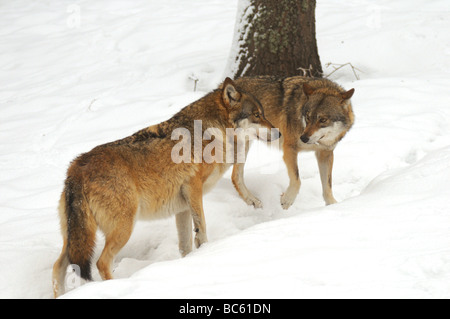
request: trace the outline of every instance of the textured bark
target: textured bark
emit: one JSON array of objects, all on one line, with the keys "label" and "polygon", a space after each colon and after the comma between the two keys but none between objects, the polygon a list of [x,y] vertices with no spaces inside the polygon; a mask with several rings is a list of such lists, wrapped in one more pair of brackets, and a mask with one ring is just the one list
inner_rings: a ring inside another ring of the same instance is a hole
[{"label": "textured bark", "polygon": [[322,76],[322,69],[317,47],[315,27],[315,16],[316,0],[241,0],[239,10],[233,50],[232,50],[229,63],[229,75],[236,77],[245,76],[265,75],[286,76],[304,75],[303,69],[310,70],[307,75],[318,77]]}]

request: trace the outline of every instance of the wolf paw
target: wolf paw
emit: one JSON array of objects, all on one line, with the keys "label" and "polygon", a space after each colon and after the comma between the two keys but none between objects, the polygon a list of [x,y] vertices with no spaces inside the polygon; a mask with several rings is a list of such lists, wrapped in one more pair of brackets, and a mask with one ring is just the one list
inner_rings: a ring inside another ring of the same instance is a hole
[{"label": "wolf paw", "polygon": [[258,198],[254,197],[250,197],[245,200],[248,205],[250,206],[254,206],[255,209],[261,209],[263,208],[263,204],[262,203]]},{"label": "wolf paw", "polygon": [[195,246],[197,249],[202,245],[208,241],[207,238],[206,234],[198,231],[196,232],[195,241]]},{"label": "wolf paw", "polygon": [[293,204],[296,198],[296,195],[293,195],[288,192],[286,193],[284,193],[281,197],[281,204],[284,210],[288,210]]},{"label": "wolf paw", "polygon": [[338,203],[336,199],[332,198],[329,198],[325,199],[325,201],[327,206],[332,205]]},{"label": "wolf paw", "polygon": [[[192,252],[192,247],[188,248],[190,247],[187,247],[183,249],[179,249],[179,251],[181,255],[182,258],[186,257],[186,256]],[[191,244],[192,246],[192,241]]]}]

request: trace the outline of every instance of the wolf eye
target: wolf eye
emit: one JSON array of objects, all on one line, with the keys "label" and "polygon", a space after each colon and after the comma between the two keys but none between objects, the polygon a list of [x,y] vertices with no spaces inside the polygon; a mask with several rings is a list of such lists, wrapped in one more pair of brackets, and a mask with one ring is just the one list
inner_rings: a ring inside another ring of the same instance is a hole
[{"label": "wolf eye", "polygon": [[320,118],[319,122],[322,123],[322,124],[327,122],[327,119],[325,118]]},{"label": "wolf eye", "polygon": [[260,114],[258,113],[254,113],[254,115],[256,118],[260,118]]}]

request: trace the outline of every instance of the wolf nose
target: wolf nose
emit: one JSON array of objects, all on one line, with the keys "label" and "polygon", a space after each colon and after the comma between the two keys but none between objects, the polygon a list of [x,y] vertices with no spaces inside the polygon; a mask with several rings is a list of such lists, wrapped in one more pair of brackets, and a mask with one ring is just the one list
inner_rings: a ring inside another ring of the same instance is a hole
[{"label": "wolf nose", "polygon": [[308,143],[309,141],[309,137],[308,137],[304,135],[302,135],[301,138],[300,138],[303,143]]}]

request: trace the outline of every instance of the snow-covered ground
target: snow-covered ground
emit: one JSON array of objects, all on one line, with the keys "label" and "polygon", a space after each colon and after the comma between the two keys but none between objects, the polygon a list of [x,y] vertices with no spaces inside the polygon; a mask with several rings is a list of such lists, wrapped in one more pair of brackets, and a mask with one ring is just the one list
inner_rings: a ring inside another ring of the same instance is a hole
[{"label": "snow-covered ground", "polygon": [[[353,63],[361,79],[357,81],[350,67],[344,67],[331,77],[348,89],[357,89],[353,101],[357,123],[335,151],[334,190],[340,204],[324,207],[317,167],[313,154],[302,154],[300,158],[302,189],[294,206],[287,213],[280,208],[280,195],[289,183],[280,152],[258,145],[252,149],[246,171],[246,184],[264,203],[264,210],[255,210],[240,200],[227,174],[204,200],[209,242],[184,259],[179,257],[174,219],[138,223],[130,241],[117,257],[113,281],[101,282],[98,273],[94,271],[95,282],[84,285],[65,295],[72,298],[116,297],[183,298],[292,298],[338,297],[450,298],[450,32],[450,6],[448,0],[349,1],[319,0],[317,10],[317,37],[322,63]],[[122,1],[116,0],[42,1],[17,0],[0,2],[0,220],[0,298],[48,298],[52,297],[51,270],[62,246],[56,207],[68,165],[75,156],[100,144],[129,135],[142,128],[162,121],[218,85],[223,78],[233,37],[237,0],[144,0]],[[99,233],[95,259],[99,256],[104,241]],[[195,77],[199,79],[197,92],[193,92]]]}]

